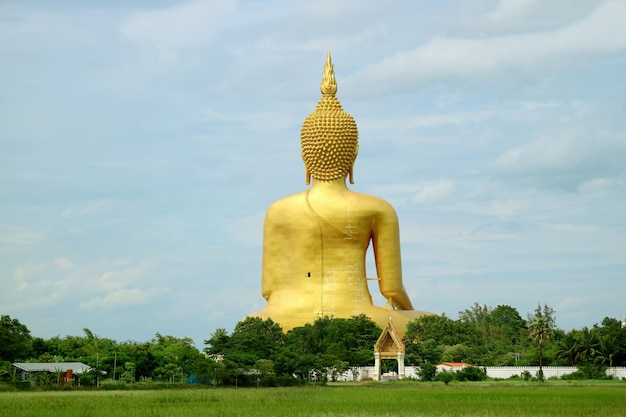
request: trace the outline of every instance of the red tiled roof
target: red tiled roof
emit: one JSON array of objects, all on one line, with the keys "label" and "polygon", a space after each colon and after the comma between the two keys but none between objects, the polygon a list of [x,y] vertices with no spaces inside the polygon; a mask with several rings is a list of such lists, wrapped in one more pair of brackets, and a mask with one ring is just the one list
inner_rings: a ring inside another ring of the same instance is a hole
[{"label": "red tiled roof", "polygon": [[440,365],[443,365],[451,367],[459,367],[459,368],[472,366],[473,365],[461,362],[441,362]]}]

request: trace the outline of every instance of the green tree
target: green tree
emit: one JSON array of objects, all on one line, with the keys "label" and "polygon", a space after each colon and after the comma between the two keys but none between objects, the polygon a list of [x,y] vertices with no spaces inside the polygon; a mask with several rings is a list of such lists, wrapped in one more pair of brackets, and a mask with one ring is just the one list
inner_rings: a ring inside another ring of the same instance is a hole
[{"label": "green tree", "polygon": [[564,336],[558,343],[556,357],[562,364],[570,366],[574,366],[576,362],[578,354],[579,346],[579,342],[576,336],[576,331],[572,330],[564,335]]},{"label": "green tree", "polygon": [[494,309],[485,305],[475,303],[472,307],[463,311],[459,312],[459,320],[463,325],[475,328],[480,334],[481,342],[477,345],[472,344],[466,345],[472,347],[472,361],[486,365],[504,365],[515,364],[524,348],[524,342],[527,338],[526,322],[521,317],[515,308],[505,305],[499,305]]},{"label": "green tree", "polygon": [[152,352],[159,366],[153,370],[153,375],[160,379],[172,382],[179,382],[184,381],[189,374],[200,374],[205,371],[207,358],[193,345],[193,340],[187,337],[181,338],[157,333],[155,337],[152,341]]},{"label": "green tree", "polygon": [[420,366],[425,363],[436,364],[440,363],[442,359],[443,349],[434,339],[429,339],[423,341],[413,342],[405,344],[406,350],[406,358],[409,363]]},{"label": "green tree", "polygon": [[600,326],[596,326],[600,345],[598,354],[600,358],[598,360],[605,365],[612,366],[622,366],[626,365],[626,327],[622,327],[622,322],[614,318],[605,317]]},{"label": "green tree", "polygon": [[265,359],[274,360],[277,355],[284,344],[284,335],[280,326],[270,319],[265,320],[255,317],[247,317],[242,321],[238,322],[224,349],[224,357],[239,364],[240,366],[251,367],[260,359]]},{"label": "green tree", "polygon": [[371,364],[374,360],[373,348],[382,330],[368,317],[364,315],[359,315],[347,319],[339,318],[334,318],[329,321],[325,327],[325,333],[323,337],[323,342],[319,353],[331,354],[337,357],[339,362],[344,362],[351,366],[366,366]]},{"label": "green tree", "polygon": [[554,310],[546,305],[542,307],[539,303],[533,314],[528,316],[528,323],[529,337],[535,341],[539,355],[539,370],[537,376],[539,380],[543,380],[543,351],[546,341],[550,338],[555,326],[555,317]]},{"label": "green tree", "polygon": [[577,334],[578,342],[578,346],[576,358],[577,362],[588,363],[593,362],[600,346],[600,342],[595,328],[590,329],[585,326]]},{"label": "green tree", "polygon": [[18,319],[13,319],[7,315],[0,316],[0,359],[9,362],[13,362],[17,360],[30,358],[33,352],[33,339],[30,334],[30,330],[24,324],[20,323]]},{"label": "green tree", "polygon": [[426,362],[421,364],[420,365],[417,374],[421,381],[434,381],[437,376],[437,368],[435,364]]},{"label": "green tree", "polygon": [[124,382],[129,383],[135,382],[136,368],[136,364],[132,362],[128,361],[124,363],[124,370],[121,376],[120,380]]},{"label": "green tree", "polygon": [[226,329],[222,328],[218,328],[212,333],[210,338],[204,341],[204,344],[208,346],[203,350],[207,353],[213,355],[222,355],[227,348],[230,338]]},{"label": "green tree", "polygon": [[475,304],[469,309],[459,312],[459,319],[462,323],[476,327],[483,335],[485,338],[489,336],[489,330],[491,313],[491,309],[485,305],[482,306],[477,303],[473,303]]},{"label": "green tree", "polygon": [[358,315],[347,319],[343,318],[332,318],[328,317],[318,318],[314,323],[292,329],[288,333],[285,338],[285,348],[293,354],[317,356],[316,365],[321,366],[333,366],[338,363],[343,362],[347,363],[349,367],[366,366],[372,364],[374,360],[373,347],[381,332],[380,328],[368,317],[364,315]]},{"label": "green tree", "polygon": [[484,340],[480,330],[473,325],[465,323],[460,320],[453,320],[445,316],[427,315],[412,321],[408,324],[404,339],[407,355],[407,360],[411,363],[419,364],[420,361],[434,361],[438,363],[441,359],[441,355],[446,347],[458,345],[462,345],[468,348],[464,359],[474,363],[484,348]]},{"label": "green tree", "polygon": [[467,362],[470,355],[470,349],[466,346],[462,344],[457,344],[452,346],[445,346],[442,353],[441,357],[441,361],[446,362]]},{"label": "green tree", "polygon": [[[321,351],[324,336],[320,336],[320,331],[311,324],[308,323],[303,326],[291,329],[287,334],[285,338],[285,346],[296,354],[312,354],[314,355]],[[319,318],[316,322],[319,320],[325,320]]]},{"label": "green tree", "polygon": [[125,341],[118,345],[119,354],[118,359],[120,365],[124,364],[128,361],[134,364],[133,369],[128,376],[133,378],[136,381],[144,380],[153,376],[154,371],[159,365],[153,351],[153,342],[143,342]]},{"label": "green tree", "polygon": [[500,327],[505,329],[509,341],[514,345],[522,340],[522,335],[526,330],[527,325],[525,320],[523,320],[518,311],[513,307],[506,305],[499,305],[494,309],[492,310],[489,316],[489,321],[491,325]]},{"label": "green tree", "polygon": [[439,316],[435,315],[427,315],[418,318],[408,323],[404,340],[411,343],[417,340],[425,340],[432,339],[441,345],[449,345],[462,344],[476,347],[482,345],[483,339],[480,332],[476,327],[468,325],[459,320],[453,320],[443,315]]},{"label": "green tree", "polygon": [[605,336],[600,336],[595,358],[594,359],[595,363],[599,364],[603,366],[607,366],[612,367],[617,356],[619,351],[619,346],[617,338],[614,336],[607,335]]}]

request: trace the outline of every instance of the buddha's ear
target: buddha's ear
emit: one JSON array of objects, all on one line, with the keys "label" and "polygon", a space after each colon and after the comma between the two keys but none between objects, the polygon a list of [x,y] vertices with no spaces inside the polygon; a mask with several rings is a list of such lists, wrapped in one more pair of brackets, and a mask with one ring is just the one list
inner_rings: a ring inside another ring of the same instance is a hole
[{"label": "buddha's ear", "polygon": [[305,183],[306,185],[310,185],[311,181],[311,175],[308,167],[306,163],[306,160],[304,154],[304,150],[301,150],[301,155],[305,168]]},{"label": "buddha's ear", "polygon": [[358,143],[355,148],[354,157],[352,162],[350,166],[349,173],[349,180],[350,184],[354,184],[354,173],[353,175],[354,165],[355,161],[358,154],[358,150],[359,148]]}]

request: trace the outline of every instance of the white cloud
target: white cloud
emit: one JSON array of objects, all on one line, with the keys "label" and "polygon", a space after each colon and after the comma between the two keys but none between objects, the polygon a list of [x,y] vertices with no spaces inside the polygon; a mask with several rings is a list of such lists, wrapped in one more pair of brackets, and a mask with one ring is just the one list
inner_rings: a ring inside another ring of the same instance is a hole
[{"label": "white cloud", "polygon": [[[382,130],[387,131],[430,128],[451,125],[458,125],[481,122],[486,120],[503,110],[477,110],[473,111],[454,112],[435,114],[424,114],[416,116],[397,118],[365,119],[357,123],[363,130]],[[384,140],[390,140],[385,137]]]},{"label": "white cloud", "polygon": [[113,267],[114,266],[123,266],[130,265],[131,263],[131,261],[127,259],[117,259],[112,262]]},{"label": "white cloud", "polygon": [[47,51],[66,41],[70,41],[76,46],[84,46],[93,41],[95,25],[100,24],[105,16],[97,12],[83,15],[79,13],[64,13],[48,10],[44,7],[38,8],[33,6],[24,8],[7,6],[0,4],[0,18],[2,23],[0,27],[0,52],[21,50],[26,52]]},{"label": "white cloud", "polygon": [[576,188],[582,183],[583,190],[592,187],[597,187],[603,184],[607,185],[606,181],[596,179],[611,175],[618,175],[626,171],[623,162],[626,158],[626,134],[600,131],[590,131],[586,129],[567,129],[555,134],[545,134],[516,148],[506,151],[497,158],[492,165],[493,172],[500,175],[510,176],[529,181],[535,186],[563,187],[569,189]]},{"label": "white cloud", "polygon": [[248,216],[230,219],[226,224],[225,227],[236,241],[247,246],[252,246],[260,248],[262,246],[263,230],[263,225],[265,214],[264,212],[258,212],[258,213]]},{"label": "white cloud", "polygon": [[470,246],[484,243],[488,241],[496,241],[500,240],[518,238],[522,229],[517,222],[492,222],[487,224],[479,226],[472,230],[466,238]]},{"label": "white cloud", "polygon": [[44,270],[45,266],[43,263],[38,263],[32,262],[24,265],[17,266],[14,270],[13,277],[18,280],[22,280],[30,278],[34,275],[41,273]]},{"label": "white cloud", "polygon": [[210,0],[200,0],[179,4],[163,9],[139,12],[130,17],[122,24],[121,33],[129,39],[136,42],[149,44],[159,47],[172,48],[188,46],[197,46],[205,44],[213,40],[217,31],[222,24],[237,9],[237,2],[233,0],[214,1]]},{"label": "white cloud", "polygon": [[456,188],[455,182],[448,180],[440,180],[438,181],[421,184],[419,189],[413,197],[411,201],[417,205],[424,205],[440,203],[449,199],[453,194]]},{"label": "white cloud", "polygon": [[598,178],[594,178],[590,180],[584,182],[579,185],[578,190],[582,192],[590,192],[588,193],[601,192],[610,189],[616,185],[616,180],[613,178],[602,177]]},{"label": "white cloud", "polygon": [[[154,281],[151,262],[145,262],[120,265],[116,262],[102,261],[78,265],[66,258],[56,258],[50,261],[33,262],[17,266],[13,272],[13,280],[9,282],[6,290],[13,294],[20,293],[19,297],[15,296],[10,299],[11,304],[32,308],[50,307],[83,299],[93,300],[92,306],[105,303],[120,303],[133,297],[138,300],[144,300],[153,294],[157,294],[162,290],[154,291],[162,286]],[[138,295],[144,291],[147,295]]]},{"label": "white cloud", "polygon": [[547,228],[552,229],[559,231],[566,232],[578,233],[595,234],[599,232],[599,228],[595,225],[583,224],[559,223],[551,223],[546,225]]},{"label": "white cloud", "polygon": [[397,52],[378,63],[372,64],[344,80],[348,88],[356,92],[360,91],[377,93],[406,91],[422,86],[426,83],[436,80],[478,78],[489,79],[493,74],[544,71],[551,66],[572,65],[572,59],[581,60],[597,55],[621,53],[626,49],[626,27],[623,23],[622,16],[626,15],[626,2],[610,2],[604,4],[587,17],[565,27],[536,33],[486,38],[459,38],[437,37],[414,49],[403,52]]},{"label": "white cloud", "polygon": [[95,216],[101,214],[107,208],[108,204],[106,201],[95,201],[87,203],[78,205],[70,206],[63,210],[62,214],[62,218],[67,219],[83,217],[88,217]]},{"label": "white cloud", "polygon": [[296,121],[288,114],[283,113],[257,112],[254,113],[242,112],[235,113],[219,112],[212,109],[205,109],[203,121],[210,123],[213,126],[218,125],[224,125],[228,126],[239,125],[244,126],[250,130],[268,132],[274,132],[284,130],[293,125]]},{"label": "white cloud", "polygon": [[86,301],[79,302],[79,307],[82,309],[86,309],[109,308],[127,306],[137,306],[142,305],[159,297],[168,293],[170,291],[165,288],[150,288],[146,289],[134,288],[122,288],[120,289],[112,290],[103,295],[99,295]]},{"label": "white cloud", "polygon": [[521,104],[521,108],[525,110],[538,110],[558,107],[562,104],[557,102],[533,101],[524,101],[519,104]]},{"label": "white cloud", "polygon": [[64,258],[55,258],[53,262],[54,262],[57,267],[61,269],[70,269],[73,267],[73,263],[68,259]]},{"label": "white cloud", "polygon": [[[178,4],[165,8],[138,12],[132,15],[122,22],[119,30],[122,36],[137,46],[137,51],[130,61],[129,68],[133,68],[134,63],[139,65],[134,71],[140,70],[140,75],[164,73],[179,65],[197,65],[200,59],[198,55],[193,55],[189,52],[194,50],[199,54],[205,53],[207,46],[215,42],[221,30],[234,14],[238,7],[238,0],[215,1],[209,0],[199,0]],[[136,85],[127,85],[125,89],[134,89]],[[119,83],[119,79],[113,82]]]},{"label": "white cloud", "polygon": [[28,228],[4,224],[0,224],[0,253],[8,253],[22,250],[26,247],[30,246],[42,240],[44,236],[40,233]]},{"label": "white cloud", "polygon": [[120,264],[115,261],[109,264],[108,262],[98,268],[106,268],[104,272],[99,272],[99,278],[89,280],[89,286],[90,290],[103,291],[108,291],[126,289],[130,286],[142,285],[148,287],[150,286],[149,280],[152,272],[152,264],[149,262],[144,262],[128,265],[124,264]]},{"label": "white cloud", "polygon": [[389,195],[410,193],[414,193],[420,190],[424,186],[419,184],[386,184],[371,188],[371,193],[375,195]]},{"label": "white cloud", "polygon": [[515,199],[506,199],[504,200],[497,200],[491,202],[489,211],[499,216],[508,217],[512,216],[518,213],[525,205],[523,202]]},{"label": "white cloud", "polygon": [[500,30],[504,31],[531,30],[539,28],[559,27],[583,16],[599,6],[603,1],[573,0],[554,0],[547,2],[540,0],[501,0],[494,9],[482,16],[477,16],[470,24],[474,27],[480,27],[484,30]]}]

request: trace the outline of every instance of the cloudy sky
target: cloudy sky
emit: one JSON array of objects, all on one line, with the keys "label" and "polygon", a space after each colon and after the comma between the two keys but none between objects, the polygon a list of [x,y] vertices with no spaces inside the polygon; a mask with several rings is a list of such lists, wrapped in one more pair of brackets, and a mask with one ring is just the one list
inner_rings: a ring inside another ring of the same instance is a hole
[{"label": "cloudy sky", "polygon": [[361,135],[353,189],[384,198],[393,204],[400,218],[404,281],[415,308],[454,317],[474,303],[515,306],[523,317],[541,303],[556,309],[557,326],[566,330],[598,324],[605,316],[623,318],[626,314],[626,52],[626,1],[552,0],[356,1],[164,0],[87,2],[2,0],[0,12],[0,311],[26,324],[34,336],[81,335],[83,327],[115,340],[149,341],[156,333],[192,337],[198,347],[219,326],[231,331],[244,316],[265,306],[261,294],[262,222],[270,202],[305,189],[299,142],[300,124],[317,103],[326,50],[332,52],[341,103],[355,118]]}]

